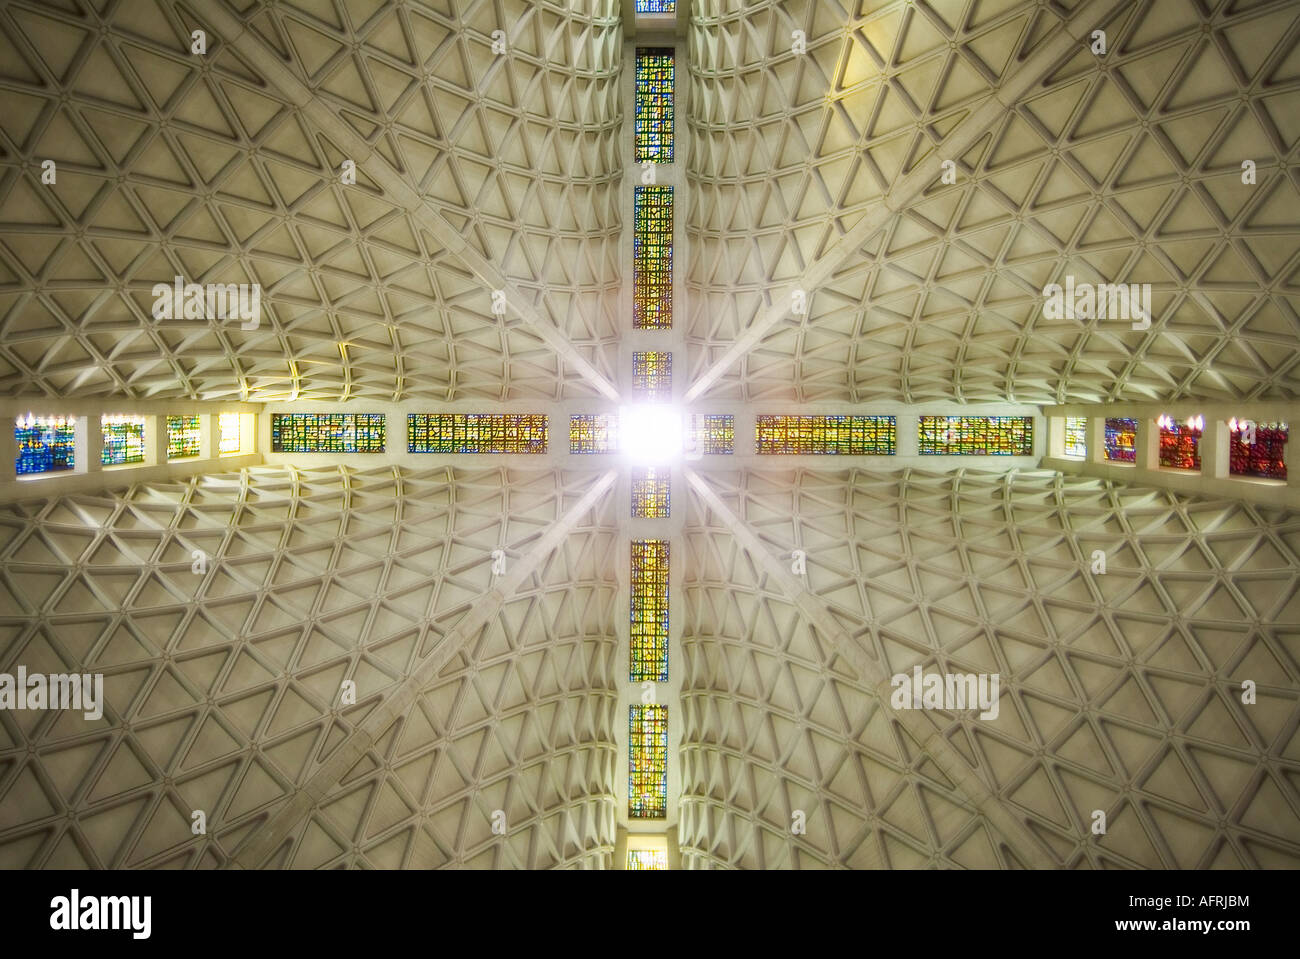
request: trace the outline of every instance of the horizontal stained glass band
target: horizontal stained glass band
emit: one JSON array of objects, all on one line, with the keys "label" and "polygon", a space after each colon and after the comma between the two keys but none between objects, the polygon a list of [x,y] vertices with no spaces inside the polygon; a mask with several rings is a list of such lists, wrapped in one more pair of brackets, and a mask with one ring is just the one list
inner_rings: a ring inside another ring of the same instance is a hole
[{"label": "horizontal stained glass band", "polygon": [[167,437],[167,459],[178,459],[196,457],[201,454],[201,421],[199,415],[168,415],[166,419]]},{"label": "horizontal stained glass band", "polygon": [[666,682],[668,678],[669,605],[669,541],[657,540],[633,540],[631,544],[630,651],[630,682]]},{"label": "horizontal stained glass band", "polygon": [[1134,463],[1136,458],[1136,436],[1138,425],[1136,418],[1107,417],[1105,421],[1104,455],[1106,461]]},{"label": "horizontal stained glass band", "polygon": [[15,466],[17,475],[27,475],[72,470],[75,465],[75,445],[76,419],[71,417],[29,417],[18,417],[15,423],[14,434],[17,451]]},{"label": "horizontal stained glass band", "polygon": [[[1287,479],[1287,466],[1285,460],[1285,448],[1289,435],[1288,423],[1266,423],[1252,424],[1248,422],[1238,428],[1231,430],[1229,448],[1229,475],[1283,480]],[[1253,437],[1248,428],[1253,424]]]},{"label": "horizontal stained glass band", "polygon": [[630,870],[668,870],[667,858],[666,850],[649,849],[629,849],[626,868]]},{"label": "horizontal stained glass band", "polygon": [[891,455],[895,453],[896,437],[896,422],[893,416],[826,415],[759,415],[757,419],[755,452],[759,454],[866,455]]},{"label": "horizontal stained glass band", "polygon": [[125,415],[111,415],[101,417],[103,444],[100,464],[110,466],[145,462],[145,420],[143,416]]},{"label": "horizontal stained glass band", "polygon": [[634,147],[634,162],[672,163],[674,132],[674,52],[672,48],[637,48],[635,62]]},{"label": "horizontal stained glass band", "polygon": [[673,187],[669,186],[636,186],[634,191],[633,242],[633,329],[671,329],[672,322]]},{"label": "horizontal stained glass band", "polygon": [[1074,457],[1087,457],[1087,417],[1065,417],[1064,455]]},{"label": "horizontal stained glass band", "polygon": [[630,705],[629,740],[628,815],[632,819],[650,819],[665,818],[667,810],[667,706],[660,704]]},{"label": "horizontal stained glass band", "polygon": [[688,451],[703,454],[734,454],[735,431],[734,426],[734,416],[730,414],[691,414],[690,427],[686,439]]},{"label": "horizontal stained glass band", "polygon": [[921,416],[918,429],[918,452],[923,455],[1033,455],[1033,417],[1001,416]]},{"label": "horizontal stained glass band", "polygon": [[592,454],[617,452],[619,447],[619,417],[615,414],[576,414],[570,416],[570,454]]},{"label": "horizontal stained glass band", "polygon": [[1158,461],[1160,467],[1187,470],[1199,470],[1201,466],[1199,443],[1202,431],[1184,424],[1175,424],[1170,427],[1160,426]]},{"label": "horizontal stained glass band", "polygon": [[546,414],[526,413],[522,414],[410,414],[407,418],[408,452],[416,453],[545,454],[548,449],[548,418]]},{"label": "horizontal stained glass band", "polygon": [[271,414],[271,448],[273,452],[297,453],[380,453],[385,451],[386,419],[384,414]]}]

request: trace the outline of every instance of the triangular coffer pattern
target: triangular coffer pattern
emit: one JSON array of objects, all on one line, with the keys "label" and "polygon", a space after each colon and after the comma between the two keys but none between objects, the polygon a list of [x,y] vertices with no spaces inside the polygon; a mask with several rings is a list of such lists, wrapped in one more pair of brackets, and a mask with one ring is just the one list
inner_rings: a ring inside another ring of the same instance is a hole
[{"label": "triangular coffer pattern", "polygon": [[[829,272],[808,289],[808,316],[774,316],[762,339],[712,386],[711,397],[753,400],[1094,402],[1157,399],[1292,399],[1300,393],[1295,340],[1300,329],[1294,289],[1299,257],[1300,193],[1293,175],[1300,135],[1300,10],[1294,3],[1128,4],[1106,22],[1108,53],[1097,57],[1081,39],[968,147],[954,149],[955,138],[1059,25],[1053,4],[970,0],[948,4],[879,3],[849,16],[824,4],[699,4],[691,35],[689,330],[694,375],[713,365],[738,336],[769,315],[775,292],[813,272]],[[1151,283],[1154,319],[1150,331],[1134,332],[1127,321],[1044,318],[1042,289],[1068,273],[1081,283]],[[897,210],[899,179],[933,156],[954,162],[955,184],[935,177]],[[888,199],[896,208],[859,248],[844,247],[839,238]],[[794,30],[804,31],[807,53],[791,52]],[[1255,163],[1255,184],[1242,183],[1245,160]]]},{"label": "triangular coffer pattern", "polygon": [[[38,3],[8,2],[0,12],[0,84],[7,106],[0,120],[0,331],[0,392],[217,399],[549,399],[593,395],[592,386],[518,319],[521,306],[542,317],[589,362],[611,376],[617,293],[619,76],[621,29],[606,0],[585,4],[464,2],[445,8],[395,2],[372,5],[365,14],[309,0],[217,9],[243,28],[229,43],[196,6],[139,0],[98,13]],[[263,308],[259,328],[247,332],[235,321],[151,318],[151,287],[179,276],[202,283],[261,283]],[[250,63],[250,48],[275,58],[366,146],[368,163],[348,153]],[[523,299],[501,317],[492,311],[492,287],[447,245],[454,236]],[[449,225],[448,236],[434,236],[390,188],[397,184],[418,194]],[[190,55],[191,31],[202,29],[210,37],[207,56]],[[343,162],[357,162],[356,185],[341,184]],[[57,183],[41,183],[44,160],[57,162]],[[506,32],[506,53],[491,50],[496,30]]]},{"label": "triangular coffer pattern", "polygon": [[[493,549],[517,558],[591,486],[593,476],[494,469],[426,472],[261,469],[95,497],[67,497],[6,508],[0,568],[2,672],[103,672],[106,706],[100,722],[65,712],[0,712],[0,863],[7,867],[224,866],[435,649],[457,621],[491,589]],[[608,496],[440,672],[310,813],[267,865],[419,867],[471,864],[530,867],[607,865],[613,848],[614,582],[607,575],[617,534]],[[490,831],[497,808],[511,825],[507,842]],[[191,812],[207,814],[208,835],[191,835]],[[343,680],[356,683],[356,705],[341,704]],[[194,550],[207,554],[205,573],[194,573]]]},{"label": "triangular coffer pattern", "polygon": [[[777,556],[806,551],[808,587],[850,635],[884,663],[887,673],[998,673],[1002,702],[996,720],[927,709],[924,714],[1060,867],[1294,868],[1300,861],[1300,709],[1294,692],[1300,683],[1300,527],[1294,515],[1045,473],[880,473],[852,470],[710,474],[710,485]],[[1018,864],[1017,847],[980,820],[903,730],[894,713],[738,548],[727,529],[693,494],[687,528],[692,562],[686,581],[682,862],[700,866],[1004,867]],[[795,809],[807,814],[807,835],[790,832]],[[1097,808],[1107,815],[1105,836],[1090,833]],[[1090,573],[1095,550],[1107,554],[1105,575]],[[1245,680],[1257,683],[1257,702],[1242,704]]]}]

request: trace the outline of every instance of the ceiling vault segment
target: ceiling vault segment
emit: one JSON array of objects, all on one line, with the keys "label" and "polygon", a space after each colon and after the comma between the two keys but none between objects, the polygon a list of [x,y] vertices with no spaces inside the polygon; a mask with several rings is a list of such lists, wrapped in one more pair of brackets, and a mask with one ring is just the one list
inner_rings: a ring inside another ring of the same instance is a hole
[{"label": "ceiling vault segment", "polygon": [[[506,300],[533,333],[592,384],[603,396],[618,403],[620,392],[566,338],[564,334],[527,302],[522,292],[490,261],[471,248],[460,232],[426,202],[414,185],[358,134],[253,31],[220,4],[205,5],[201,14],[232,47],[239,52],[280,94],[308,117],[318,131],[328,136],[365,175],[381,186],[388,200],[406,211],[486,285],[485,295],[492,290],[504,290]],[[257,14],[261,8],[254,6],[249,13]]]},{"label": "ceiling vault segment", "polygon": [[1072,49],[1085,40],[1092,29],[1103,26],[1109,19],[1130,6],[1129,0],[1091,0],[1080,7],[1071,18],[1056,28],[1054,36],[1040,44],[1038,49],[991,91],[991,95],[915,166],[894,183],[891,189],[828,249],[808,266],[801,277],[777,291],[769,305],[718,359],[697,377],[683,397],[687,403],[700,398],[729,368],[760,343],[773,327],[793,314],[793,299],[796,289],[810,295],[858,252],[874,233],[908,211],[912,204],[940,179],[944,160],[957,160],[979,142],[1035,86],[1060,69]]},{"label": "ceiling vault segment", "polygon": [[[839,624],[823,600],[809,590],[761,541],[748,525],[740,520],[698,474],[688,467],[684,472],[692,488],[725,525],[736,541],[775,582],[818,633],[825,637],[875,693],[881,704],[888,704],[892,690],[891,677],[873,653],[854,641]],[[890,715],[900,723],[971,804],[982,815],[1021,861],[1031,868],[1051,868],[1055,866],[1023,823],[1011,814],[1003,802],[942,735],[940,729],[920,710],[890,710]],[[876,625],[868,623],[873,632]]]},{"label": "ceiling vault segment", "polygon": [[[360,723],[352,734],[339,745],[304,786],[295,793],[284,808],[266,823],[233,858],[235,867],[256,868],[267,861],[309,813],[402,715],[413,707],[420,693],[434,680],[447,663],[493,619],[550,554],[554,552],[577,525],[613,487],[618,471],[607,470],[562,518],[544,532],[529,551],[511,564],[510,568],[480,600],[472,604],[458,623],[417,667]],[[418,643],[425,644],[430,621],[421,622]]]}]

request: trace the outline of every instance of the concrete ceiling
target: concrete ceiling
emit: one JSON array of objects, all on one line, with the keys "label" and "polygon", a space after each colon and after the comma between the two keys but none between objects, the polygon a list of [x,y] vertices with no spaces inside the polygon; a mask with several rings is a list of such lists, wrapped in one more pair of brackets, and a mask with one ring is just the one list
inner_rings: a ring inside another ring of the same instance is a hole
[{"label": "concrete ceiling", "polygon": [[[299,0],[104,3],[7,1],[0,7],[0,392],[14,396],[287,400],[570,401],[608,396],[619,381],[624,296],[623,39],[618,2]],[[1300,6],[1275,2],[695,2],[680,84],[684,84],[685,353],[677,372],[707,401],[997,402],[1296,398],[1300,227]],[[674,505],[681,741],[673,760],[682,865],[701,867],[1275,867],[1300,865],[1300,526],[1293,514],[1043,472],[789,470],[702,470]],[[618,658],[626,629],[626,506],[609,472],[469,466],[436,470],[271,467],[21,503],[0,509],[0,668],[103,671],[109,700],[100,722],[56,713],[0,713],[0,867],[610,867],[615,847],[626,742]],[[888,710],[882,680],[916,666],[1002,674],[999,719]],[[1062,275],[1154,285],[1155,320],[1145,333],[1106,321],[1046,321],[1040,289]],[[176,276],[263,284],[261,327],[150,318],[151,287]],[[786,573],[792,549],[808,552],[807,580]],[[1107,577],[1085,574],[1093,549],[1109,553]],[[806,318],[786,308],[793,288],[811,293]],[[491,574],[492,549],[512,557],[507,580]],[[1096,26],[1108,31],[1106,58],[1086,47]],[[491,32],[505,25],[509,54],[491,55]],[[209,834],[190,833],[191,810],[208,811]],[[342,679],[358,684],[356,706],[337,702]],[[195,29],[208,32],[207,56],[187,52]],[[491,312],[492,289],[509,292],[508,315]],[[44,159],[57,161],[57,188],[40,182]],[[504,840],[490,829],[497,808],[513,825]],[[338,182],[343,160],[356,161],[356,186]],[[1089,833],[1095,809],[1107,812],[1108,835]],[[1258,704],[1241,704],[1243,680],[1259,684]],[[791,31],[805,31],[807,54],[790,53]],[[807,834],[790,833],[792,811],[807,813]]]}]

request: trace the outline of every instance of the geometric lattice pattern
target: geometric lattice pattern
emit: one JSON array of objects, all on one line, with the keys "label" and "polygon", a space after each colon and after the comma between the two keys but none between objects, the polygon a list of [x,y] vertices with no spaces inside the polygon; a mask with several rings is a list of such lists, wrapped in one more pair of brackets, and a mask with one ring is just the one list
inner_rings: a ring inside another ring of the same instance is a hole
[{"label": "geometric lattice pattern", "polygon": [[384,414],[271,414],[271,447],[273,452],[300,453],[351,453],[384,452],[386,436],[386,418]]},{"label": "geometric lattice pattern", "polygon": [[544,414],[409,414],[407,418],[408,451],[414,453],[498,453],[541,454],[548,450],[548,416]]},{"label": "geometric lattice pattern", "polygon": [[660,819],[666,816],[667,794],[667,705],[633,705],[629,707],[629,763],[628,794],[630,819]]},{"label": "geometric lattice pattern", "polygon": [[674,52],[672,48],[637,48],[635,59],[634,162],[673,163],[673,136]]},{"label": "geometric lattice pattern", "polygon": [[[0,866],[7,868],[215,868],[234,864],[260,830],[351,741],[368,743],[333,779],[316,779],[312,807],[263,860],[240,862],[246,868],[610,868],[614,849],[616,513],[614,497],[607,495],[485,624],[459,640],[458,653],[433,673],[421,672],[474,603],[493,588],[492,549],[525,556],[537,530],[556,523],[592,478],[494,469],[362,472],[337,467],[294,471],[261,468],[133,488],[129,493],[57,498],[0,511],[0,670],[103,672],[105,712],[98,722],[61,711],[0,711]],[[207,812],[207,835],[192,835],[190,811]],[[342,681],[356,682],[356,705],[339,704]],[[407,697],[398,719],[376,720],[378,711]],[[508,837],[492,834],[494,810],[506,814]],[[193,572],[193,550],[208,556],[203,574]]]},{"label": "geometric lattice pattern", "polygon": [[672,322],[673,187],[669,186],[636,186],[634,191],[633,268],[633,329],[671,329]]},{"label": "geometric lattice pattern", "polygon": [[657,540],[633,540],[631,544],[630,631],[630,682],[666,682],[668,678],[669,608],[669,541]]},{"label": "geometric lattice pattern", "polygon": [[[843,865],[858,868],[1294,868],[1300,864],[1300,746],[1296,637],[1300,621],[1300,517],[1201,496],[1194,498],[1047,472],[877,472],[857,470],[774,476],[760,471],[708,474],[709,485],[760,537],[784,569],[794,548],[807,551],[804,604],[827,608],[849,641],[877,656],[882,674],[936,672],[1001,673],[1001,702],[996,720],[932,710],[896,711],[872,683],[742,550],[726,524],[687,487],[683,629],[681,856],[684,867],[801,868]],[[994,793],[1009,833],[996,825],[915,743],[929,733],[951,744],[950,758]],[[1093,550],[1107,553],[1107,574],[1089,573]],[[1108,832],[1092,835],[1093,809],[1106,811]],[[1243,705],[1241,683],[1257,682],[1257,703]],[[806,834],[791,834],[793,811],[806,813]]]},{"label": "geometric lattice pattern", "polygon": [[882,455],[890,455],[895,452],[896,434],[896,418],[883,416],[791,415],[758,415],[755,452],[762,454]]},{"label": "geometric lattice pattern", "polygon": [[1033,421],[1031,417],[943,416],[921,416],[918,425],[919,447],[920,454],[971,455],[1031,455],[1033,451]]},{"label": "geometric lattice pattern", "polygon": [[[1300,225],[1300,190],[1288,117],[1300,115],[1300,88],[1274,88],[1293,54],[1300,7],[1284,1],[1187,7],[1167,18],[1161,5],[1127,4],[1105,23],[1109,52],[1096,57],[1077,39],[1097,27],[1092,8],[1007,0],[986,16],[983,3],[946,0],[929,5],[935,16],[903,16],[900,3],[796,7],[778,0],[693,5],[683,66],[690,142],[686,325],[694,380],[745,335],[753,346],[729,362],[706,394],[712,400],[1087,403],[1188,399],[1295,399],[1300,396],[1300,359],[1293,350],[1298,318],[1287,293],[1296,264],[1290,239]],[[1040,291],[1068,274],[1081,283],[1151,283],[1152,328],[1136,333],[1126,321],[1048,318]],[[781,292],[793,286],[809,293],[807,315],[793,314]],[[793,30],[805,32],[807,53],[790,56]],[[1242,184],[1245,159],[1256,162],[1256,183]],[[956,182],[944,183],[939,163],[952,159]],[[1008,109],[980,110],[996,94]]]}]

